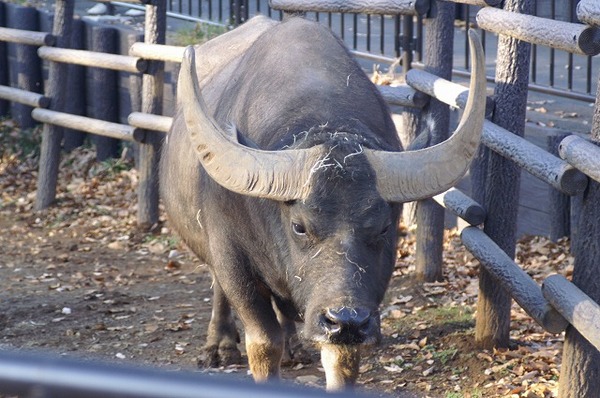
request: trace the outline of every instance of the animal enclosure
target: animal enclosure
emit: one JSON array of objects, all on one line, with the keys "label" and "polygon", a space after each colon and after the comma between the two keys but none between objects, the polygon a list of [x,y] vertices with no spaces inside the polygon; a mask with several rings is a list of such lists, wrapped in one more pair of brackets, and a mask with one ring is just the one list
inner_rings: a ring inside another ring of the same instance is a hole
[{"label": "animal enclosure", "polygon": [[[511,296],[541,325],[551,333],[558,333],[568,327],[567,339],[577,339],[580,332],[588,342],[576,348],[578,355],[597,357],[600,340],[597,320],[600,315],[597,293],[591,287],[595,278],[582,276],[595,268],[577,260],[574,284],[556,276],[548,277],[541,288],[514,264],[516,187],[518,180],[519,166],[565,195],[572,196],[585,193],[581,216],[583,222],[594,223],[597,194],[599,147],[585,138],[570,136],[559,142],[559,157],[531,145],[522,139],[527,78],[514,64],[525,65],[529,62],[528,45],[523,42],[597,55],[600,50],[599,20],[596,2],[580,1],[580,19],[585,25],[552,21],[553,32],[572,32],[566,37],[537,30],[550,24],[526,15],[531,3],[524,1],[506,1],[502,10],[500,4],[472,3],[484,6],[478,15],[479,27],[500,34],[499,61],[495,95],[490,100],[493,112],[482,133],[482,143],[486,148],[472,171],[475,193],[473,199],[455,189],[419,206],[418,226],[424,233],[418,246],[422,266],[418,271],[424,279],[438,279],[442,270],[440,233],[443,229],[440,204],[472,225],[462,231],[462,240],[482,264],[481,301],[478,313],[476,342],[484,347],[507,345]],[[184,49],[164,46],[165,16],[161,2],[146,6],[146,40],[132,46],[128,57],[67,49],[68,35],[72,21],[72,5],[70,1],[58,0],[53,34],[0,28],[0,40],[41,47],[37,54],[50,62],[50,85],[43,94],[6,86],[0,86],[0,98],[34,107],[32,118],[45,124],[36,205],[40,210],[52,202],[57,173],[61,134],[57,127],[74,129],[135,142],[140,145],[139,225],[153,225],[158,217],[158,196],[156,190],[156,164],[160,137],[170,128],[170,119],[161,115],[162,64],[156,61],[179,62]],[[86,118],[66,112],[62,97],[67,63],[144,73],[142,112],[129,115],[129,125]],[[406,76],[406,86],[382,88],[383,96],[393,103],[445,120],[448,105],[459,108],[464,107],[467,89],[448,81],[449,67],[441,49],[425,57],[424,70],[411,70]],[[412,2],[414,8],[385,2],[351,2],[349,12],[417,14],[428,12],[428,7]],[[437,11],[427,32],[438,42],[433,48],[448,46],[448,8],[452,3],[438,2],[432,5]],[[577,237],[577,259],[595,258],[586,242],[599,238],[593,225],[585,228],[592,237]],[[273,6],[292,12],[315,11],[307,2],[273,1]],[[596,140],[600,132],[599,111],[596,105],[592,136]],[[564,379],[563,397],[583,386],[571,386],[567,375]],[[590,376],[588,390],[594,391],[597,380]],[[319,2],[319,10],[332,10],[327,2]],[[568,361],[563,367],[564,376],[572,373]],[[596,347],[588,351],[586,344]]]}]

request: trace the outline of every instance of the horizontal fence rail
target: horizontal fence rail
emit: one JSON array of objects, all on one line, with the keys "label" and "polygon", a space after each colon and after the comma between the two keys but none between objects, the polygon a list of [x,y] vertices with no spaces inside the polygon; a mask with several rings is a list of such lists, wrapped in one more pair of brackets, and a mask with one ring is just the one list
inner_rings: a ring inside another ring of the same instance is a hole
[{"label": "horizontal fence rail", "polygon": [[324,0],[270,0],[270,7],[276,10],[295,12],[325,12],[348,13],[371,14],[398,15],[423,15],[429,8],[429,0]]},{"label": "horizontal fence rail", "polygon": [[497,7],[501,7],[504,0],[444,0],[442,1],[447,1],[452,3],[456,3],[468,5],[484,7],[487,6]]},{"label": "horizontal fence rail", "polygon": [[580,170],[594,180],[600,182],[600,147],[586,140],[575,135],[571,135],[563,139],[559,146],[559,153],[562,159],[566,160],[570,164]]},{"label": "horizontal fence rail", "polygon": [[594,56],[600,54],[600,29],[581,24],[565,22],[511,12],[489,7],[480,10],[477,14],[477,23],[480,28],[494,33],[507,35],[529,43],[541,45],[577,54]]},{"label": "horizontal fence rail", "polygon": [[529,173],[564,193],[571,196],[580,194],[585,190],[588,181],[586,176],[583,173],[572,166],[528,141],[486,120],[484,123],[484,129],[482,133],[482,143],[495,152],[513,161]]},{"label": "horizontal fence rail", "polygon": [[85,66],[96,67],[135,73],[145,72],[147,68],[147,62],[141,58],[115,54],[105,53],[101,53],[85,50],[79,50],[49,47],[41,47],[37,50],[40,58],[51,61]]},{"label": "horizontal fence rail", "polygon": [[41,32],[29,31],[0,27],[0,41],[12,42],[12,43],[36,46],[53,46],[57,40],[52,34]]},{"label": "horizontal fence rail", "polygon": [[46,123],[66,128],[83,131],[88,133],[129,141],[135,141],[140,142],[143,138],[143,134],[137,132],[134,127],[111,122],[104,121],[87,117],[74,115],[40,108],[37,108],[32,111],[32,117],[36,120],[42,123]]},{"label": "horizontal fence rail", "polygon": [[[126,3],[138,4],[142,4],[146,5],[148,4],[152,4],[157,1],[160,1],[158,0],[121,0],[121,2]],[[93,1],[100,2],[113,2],[110,0],[95,0]]]},{"label": "horizontal fence rail", "polygon": [[473,226],[482,224],[485,220],[486,213],[484,208],[478,203],[458,189],[456,188],[452,188],[432,198],[440,205]]},{"label": "horizontal fence rail", "polygon": [[577,5],[577,9],[576,10],[577,16],[580,21],[593,26],[600,26],[600,3],[596,0],[580,0]]},{"label": "horizontal fence rail", "polygon": [[167,133],[168,133],[171,127],[173,121],[172,117],[163,116],[144,113],[138,112],[132,112],[128,117],[128,123],[132,126],[139,128]]},{"label": "horizontal fence rail", "polygon": [[596,349],[600,350],[600,306],[562,275],[552,275],[545,279],[542,287],[542,291],[544,296],[560,314],[582,334]]},{"label": "horizontal fence rail", "polygon": [[568,324],[566,320],[552,307],[542,293],[541,289],[529,275],[524,271],[490,238],[481,230],[475,227],[466,227],[461,234],[461,240],[468,249],[515,300],[538,324],[550,333],[559,333],[565,330]]},{"label": "horizontal fence rail", "polygon": [[[30,396],[34,390],[36,396],[70,398],[104,398],[109,397],[142,398],[276,398],[284,397],[293,398],[313,397],[322,398],[331,397],[325,391],[300,387],[268,384],[255,384],[249,381],[181,371],[161,371],[153,369],[76,360],[61,358],[57,359],[46,355],[34,355],[0,350],[0,393]],[[357,393],[345,392],[343,396],[354,397],[366,397]]]},{"label": "horizontal fence rail", "polygon": [[0,86],[0,99],[2,99],[26,105],[33,107],[46,108],[50,105],[50,99],[41,94],[35,93],[28,91],[6,86]]},{"label": "horizontal fence rail", "polygon": [[406,78],[406,83],[418,91],[426,94],[452,107],[463,109],[466,105],[468,97],[469,89],[466,87],[439,77],[431,73],[416,69],[408,71]]},{"label": "horizontal fence rail", "polygon": [[378,85],[377,87],[386,101],[388,103],[393,105],[406,106],[414,108],[422,108],[428,101],[428,97],[422,93],[413,89],[412,87],[405,85],[396,86]]},{"label": "horizontal fence rail", "polygon": [[136,42],[130,47],[129,54],[131,56],[142,58],[148,60],[153,60],[182,63],[185,47],[156,44],[151,44],[140,42]]}]

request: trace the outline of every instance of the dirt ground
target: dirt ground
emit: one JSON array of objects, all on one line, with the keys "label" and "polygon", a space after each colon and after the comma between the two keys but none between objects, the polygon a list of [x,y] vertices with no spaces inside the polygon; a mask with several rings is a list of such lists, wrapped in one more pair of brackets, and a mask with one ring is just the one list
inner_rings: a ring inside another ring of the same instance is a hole
[{"label": "dirt ground", "polygon": [[[141,232],[135,227],[137,175],[126,155],[122,159],[98,163],[92,150],[84,147],[62,157],[56,205],[41,213],[32,211],[36,188],[38,131],[20,133],[9,120],[0,124],[0,339],[0,349],[38,350],[63,355],[176,369],[196,370],[211,310],[211,279],[206,266],[193,257],[170,231],[168,221],[162,219],[152,232]],[[380,395],[455,398],[466,397],[556,397],[563,337],[545,333],[515,305],[513,313],[512,350],[476,351],[473,344],[478,264],[465,252],[455,231],[448,231],[445,243],[445,281],[423,285],[414,281],[414,243],[412,229],[405,230],[398,251],[398,264],[382,311],[383,343],[367,355],[362,365],[358,388]],[[520,242],[518,260],[535,279],[556,271],[568,275],[572,262],[566,241],[557,245],[540,238],[531,237]],[[288,366],[283,369],[283,377],[295,383],[324,387],[324,377],[316,352],[312,351],[313,364]],[[235,367],[203,370],[214,373],[228,373],[249,379],[246,363]]]}]

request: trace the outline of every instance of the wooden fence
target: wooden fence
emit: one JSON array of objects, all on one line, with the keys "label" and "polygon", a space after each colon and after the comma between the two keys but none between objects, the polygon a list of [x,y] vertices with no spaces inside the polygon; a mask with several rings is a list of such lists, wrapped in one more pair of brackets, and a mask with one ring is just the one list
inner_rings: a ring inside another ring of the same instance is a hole
[{"label": "wooden fence", "polygon": [[[475,340],[481,348],[508,346],[511,297],[545,329],[553,334],[567,330],[561,380],[561,397],[593,397],[600,388],[600,378],[595,372],[600,362],[600,267],[596,260],[600,255],[600,150],[595,143],[576,136],[568,136],[559,143],[559,157],[523,140],[530,51],[530,43],[591,55],[600,54],[600,4],[595,0],[581,0],[577,15],[584,24],[553,21],[530,16],[533,0],[448,0],[431,1],[395,0],[353,1],[344,2],[343,11],[380,14],[425,15],[427,19],[426,53],[423,70],[409,70],[403,87],[381,87],[384,97],[391,103],[413,109],[418,116],[432,115],[448,134],[449,106],[460,108],[465,106],[468,89],[449,81],[451,69],[453,2],[481,6],[477,19],[479,27],[500,35],[494,97],[487,98],[492,111],[482,133],[482,149],[472,168],[473,199],[456,189],[418,203],[417,272],[422,280],[435,280],[442,276],[441,252],[444,208],[472,225],[462,231],[462,242],[481,263],[480,284]],[[184,48],[164,45],[165,15],[164,1],[146,1],[146,27],[144,43],[134,43],[126,57],[67,48],[73,12],[73,0],[57,0],[52,34],[0,28],[0,40],[37,46],[39,56],[50,61],[50,83],[43,95],[0,85],[0,98],[36,107],[31,116],[44,124],[36,209],[46,208],[54,200],[60,144],[60,128],[75,128],[91,133],[133,141],[140,145],[140,182],[138,223],[143,226],[150,226],[158,220],[157,165],[161,135],[169,130],[171,118],[160,116],[163,81],[163,62],[180,62]],[[573,283],[557,275],[548,277],[541,288],[514,261],[519,174],[521,168],[547,183],[563,195],[584,195],[579,229],[587,231],[572,244],[576,255]],[[129,114],[128,125],[102,121],[66,113],[60,92],[65,83],[66,63],[145,73],[142,88],[142,111]],[[286,12],[340,11],[340,1],[272,0],[271,6]],[[592,135],[594,141],[600,141],[600,103],[596,101]]]}]

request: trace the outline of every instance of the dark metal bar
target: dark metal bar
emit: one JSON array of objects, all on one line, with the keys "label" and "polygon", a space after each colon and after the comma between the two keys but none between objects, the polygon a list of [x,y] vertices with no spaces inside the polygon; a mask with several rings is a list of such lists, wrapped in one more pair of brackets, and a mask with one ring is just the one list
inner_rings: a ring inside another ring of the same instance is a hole
[{"label": "dark metal bar", "polygon": [[358,14],[354,13],[353,14],[353,49],[357,50],[357,45],[358,31],[357,33],[358,27]]},{"label": "dark metal bar", "polygon": [[[554,48],[550,48],[550,61],[549,66],[550,64],[549,77],[549,85],[553,87],[554,86],[555,68],[555,50]],[[554,0],[551,3],[551,18],[554,19],[556,18],[556,1]]]},{"label": "dark metal bar", "polygon": [[593,61],[592,60],[592,56],[587,56],[587,61],[586,82],[586,93],[591,94],[592,92],[592,78],[593,80],[592,73],[592,66]]},{"label": "dark metal bar", "polygon": [[381,14],[380,19],[380,53],[383,54],[385,53],[385,16]]},{"label": "dark metal bar", "polygon": [[[567,86],[569,90],[573,90],[573,77],[574,61],[573,63],[574,58],[573,54],[569,52],[568,55],[568,71],[567,69],[568,82]],[[576,18],[574,6],[574,0],[569,0],[569,21],[572,22],[577,19]]]},{"label": "dark metal bar", "polygon": [[536,44],[532,44],[531,67],[531,82],[536,83],[537,81],[537,72],[536,74],[537,68],[537,50],[538,48]]},{"label": "dark metal bar", "polygon": [[423,62],[423,36],[424,38],[423,29],[423,16],[419,15],[417,18],[416,41],[417,39],[416,50],[416,58],[418,62]]},{"label": "dark metal bar", "polygon": [[470,17],[470,7],[469,5],[465,5],[465,23],[466,25],[464,39],[464,46],[465,50],[464,57],[464,67],[465,69],[469,69],[469,63],[470,61],[468,48],[469,50],[469,44],[468,33]]},{"label": "dark metal bar", "polygon": [[[223,376],[211,376],[189,372],[160,371],[156,369],[126,366],[87,361],[79,361],[62,358],[53,358],[49,356],[19,353],[2,350],[0,354],[0,392],[7,394],[17,394],[28,397],[35,389],[35,396],[70,398],[104,398],[109,396],[133,398],[258,398],[274,398],[278,397],[297,398],[310,396],[320,398],[332,397],[324,391],[299,387],[294,385],[272,384],[255,384],[251,382]],[[344,392],[344,396],[359,397],[356,393]]]},{"label": "dark metal bar", "polygon": [[[537,81],[537,52],[538,48],[536,44],[532,44],[531,61],[531,72],[530,76],[531,82],[536,83]],[[538,4],[537,0],[534,0],[534,6],[535,14],[538,15]]]},{"label": "dark metal bar", "polygon": [[395,57],[400,57],[401,53],[400,28],[401,20],[399,15],[395,16],[394,37],[394,45]]},{"label": "dark metal bar", "polygon": [[403,73],[406,74],[410,70],[412,66],[413,56],[413,50],[412,46],[413,38],[413,15],[407,15],[403,16],[402,41],[402,63]]},{"label": "dark metal bar", "polygon": [[367,32],[366,45],[366,49],[369,53],[371,50],[371,15],[367,14],[369,15],[366,15],[367,21]]}]

